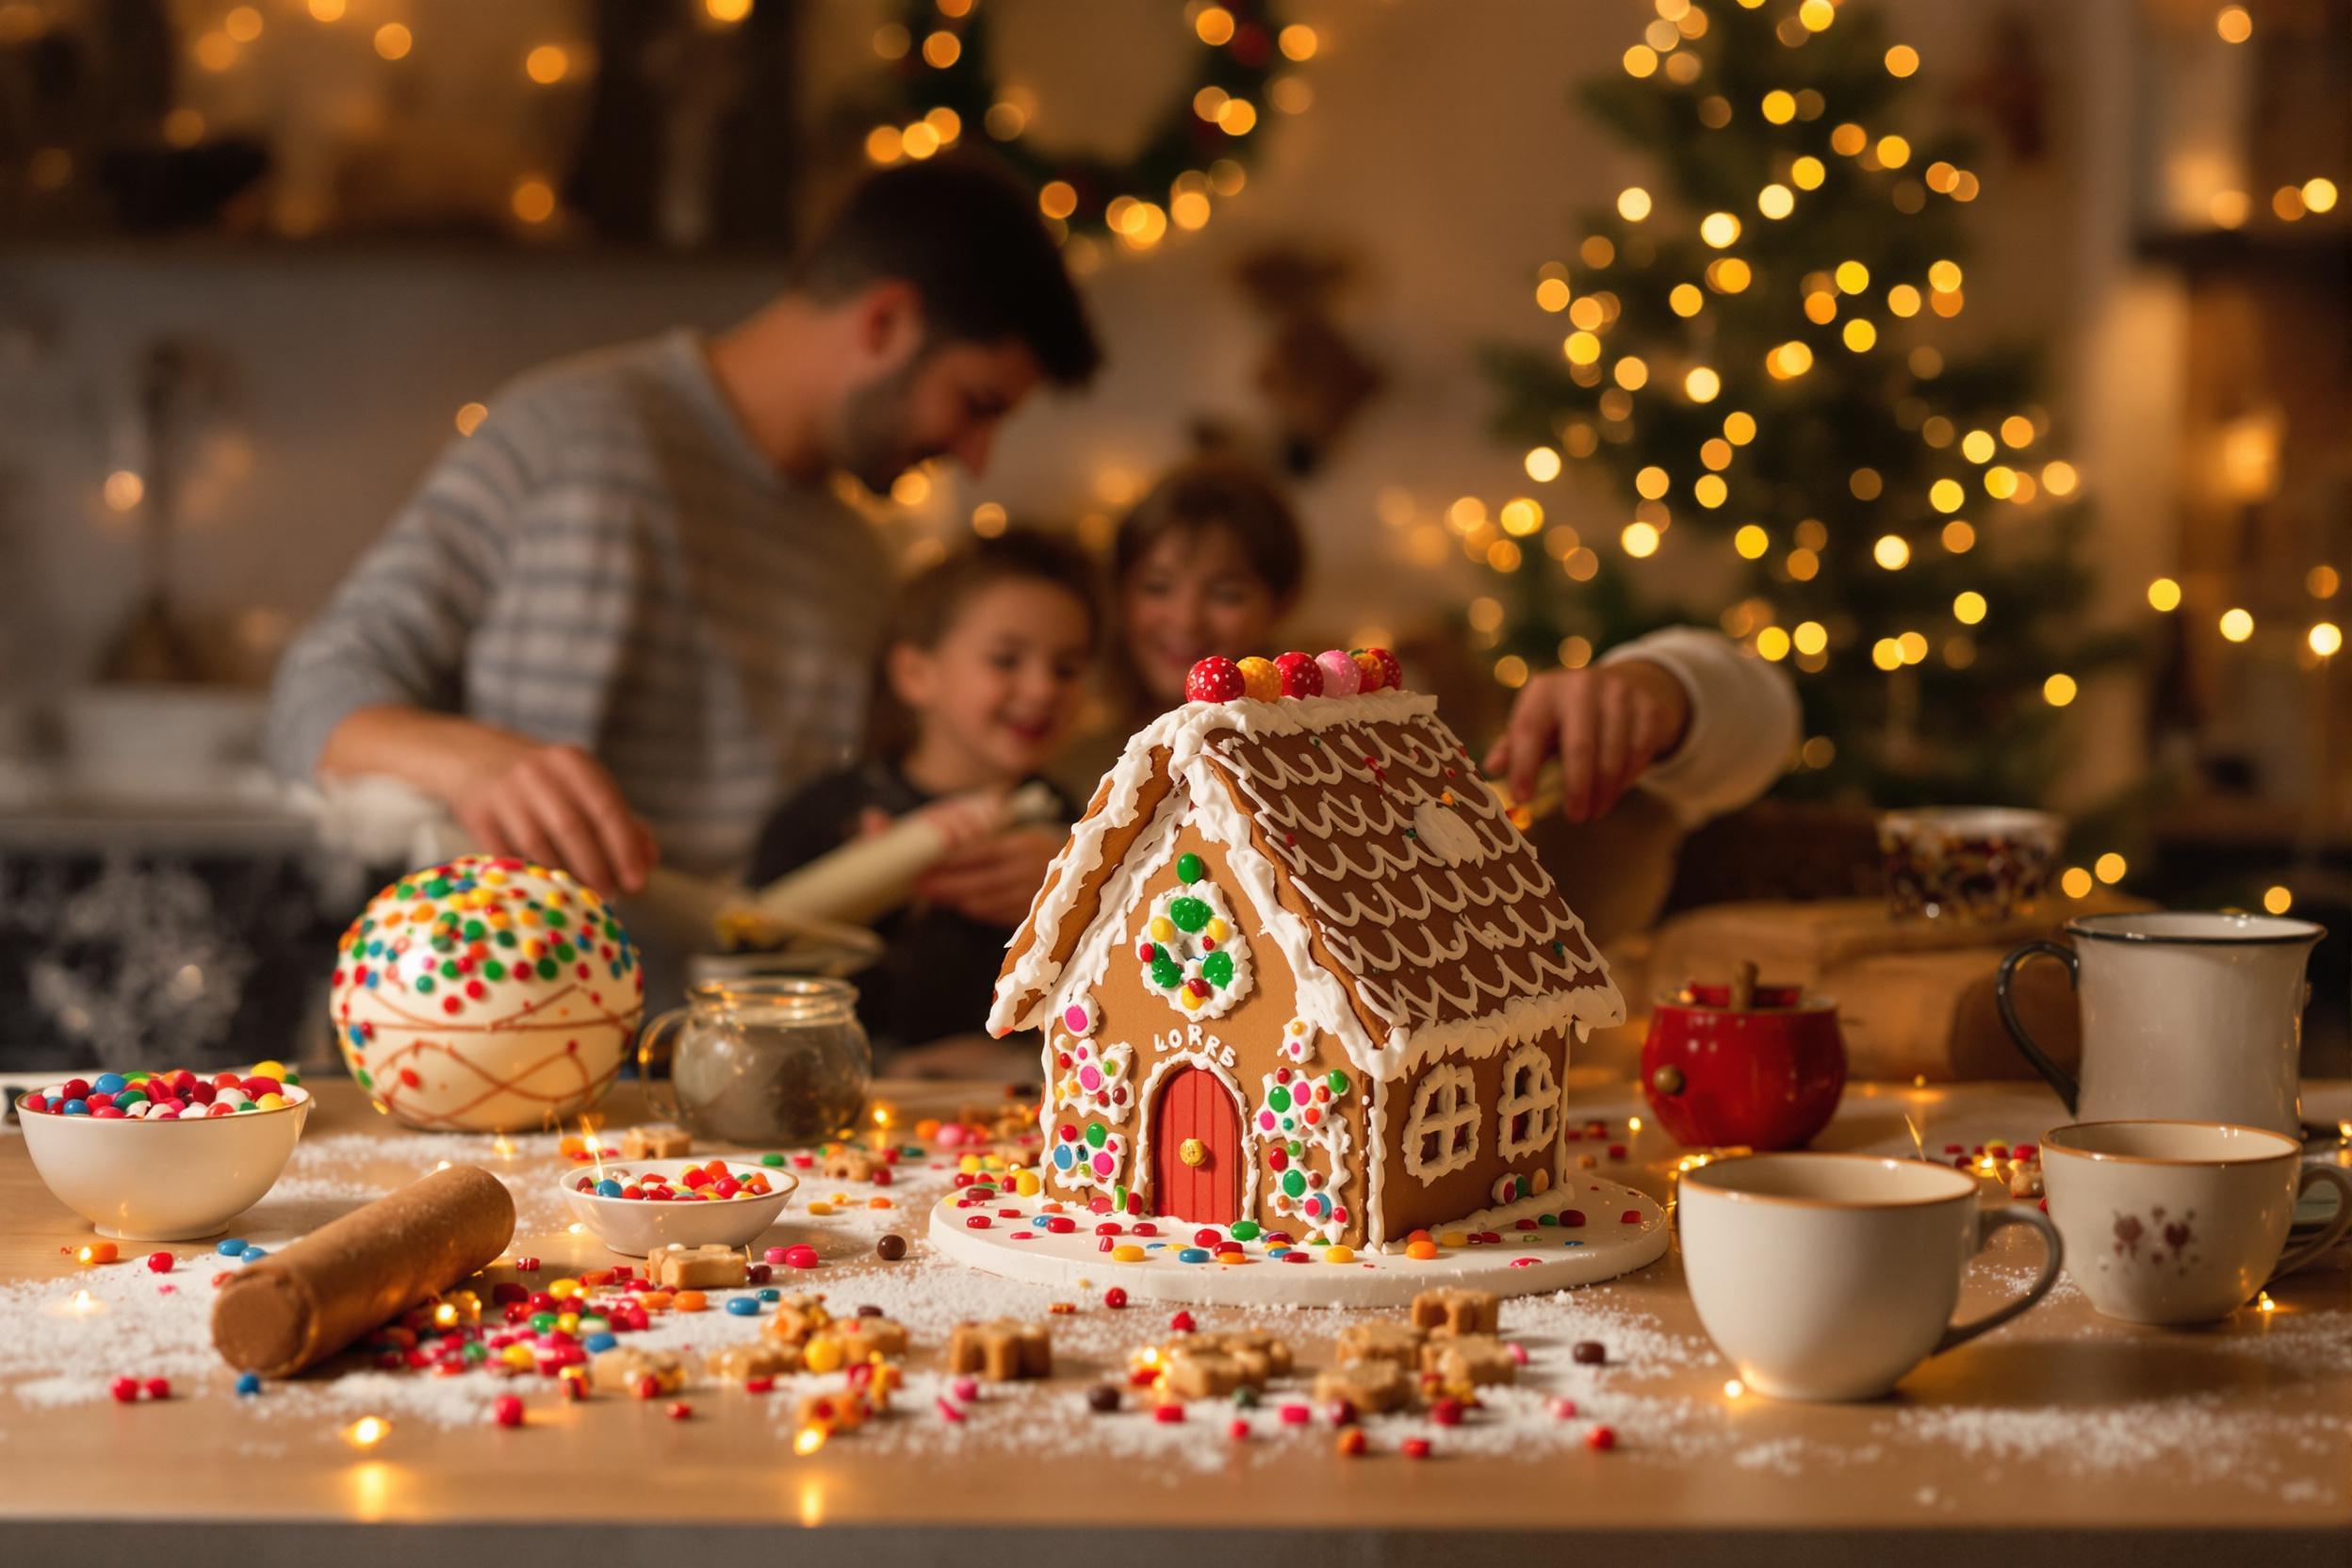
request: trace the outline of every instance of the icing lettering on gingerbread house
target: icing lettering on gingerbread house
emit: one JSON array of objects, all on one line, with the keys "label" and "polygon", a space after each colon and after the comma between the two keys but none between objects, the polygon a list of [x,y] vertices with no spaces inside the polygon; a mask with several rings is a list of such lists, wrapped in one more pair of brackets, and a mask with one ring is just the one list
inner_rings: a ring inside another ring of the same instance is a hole
[{"label": "icing lettering on gingerbread house", "polygon": [[1494,1223],[1537,1209],[1564,1175],[1562,1095],[1571,1041],[1625,1015],[1603,958],[1429,697],[1397,689],[1395,659],[1378,649],[1197,665],[1186,703],[1136,734],[1101,785],[1007,950],[988,1021],[993,1033],[1040,1029],[1045,1073],[1043,1176],[1050,1195],[1108,1211],[1353,1245],[1398,1243],[1416,1228]]}]

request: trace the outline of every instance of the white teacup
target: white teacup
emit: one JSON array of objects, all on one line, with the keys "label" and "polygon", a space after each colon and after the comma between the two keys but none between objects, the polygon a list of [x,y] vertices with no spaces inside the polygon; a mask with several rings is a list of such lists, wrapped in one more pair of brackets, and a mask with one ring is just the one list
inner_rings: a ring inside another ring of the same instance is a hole
[{"label": "white teacup", "polygon": [[[1703,1325],[1749,1387],[1775,1397],[1808,1400],[1867,1399],[1884,1395],[1917,1364],[2011,1320],[2041,1299],[2057,1279],[2063,1255],[2059,1233],[2031,1206],[1981,1209],[1976,1179],[1954,1169],[1911,1159],[1798,1152],[1737,1157],[1696,1168],[1681,1178],[1678,1212],[1686,1278]],[[2042,1233],[2048,1253],[2041,1274],[2024,1296],[1968,1324],[1951,1324],[1966,1267],[1995,1230],[2025,1225]]]},{"label": "white teacup", "polygon": [[[2043,1172],[2050,1216],[2066,1239],[2069,1272],[2098,1313],[2145,1325],[2207,1322],[2226,1316],[2253,1297],[2267,1282],[2309,1264],[2352,1229],[2352,1177],[2334,1168],[2302,1165],[2297,1142],[2265,1129],[2213,1121],[2113,1120],[2073,1124],[2050,1131],[2042,1141]],[[2334,1217],[2322,1233],[2289,1254],[2281,1256],[2299,1195],[2322,1181],[2335,1185],[2341,1196]]]}]

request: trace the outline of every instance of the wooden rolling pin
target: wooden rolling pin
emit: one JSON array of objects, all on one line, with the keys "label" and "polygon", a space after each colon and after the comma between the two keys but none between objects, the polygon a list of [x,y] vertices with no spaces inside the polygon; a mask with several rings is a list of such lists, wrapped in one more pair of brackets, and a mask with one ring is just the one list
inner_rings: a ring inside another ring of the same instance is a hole
[{"label": "wooden rolling pin", "polygon": [[451,1166],[427,1176],[325,1226],[238,1272],[219,1291],[212,1318],[214,1345],[232,1366],[275,1378],[289,1377],[340,1350],[410,1308],[469,1277],[497,1259],[513,1240],[516,1211],[505,1184],[479,1168]]}]

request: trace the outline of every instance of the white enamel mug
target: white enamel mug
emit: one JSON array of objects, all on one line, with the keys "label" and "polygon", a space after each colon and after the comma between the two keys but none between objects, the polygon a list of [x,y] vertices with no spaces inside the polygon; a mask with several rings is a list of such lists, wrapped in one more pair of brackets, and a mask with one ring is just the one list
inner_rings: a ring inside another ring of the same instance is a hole
[{"label": "white enamel mug", "polygon": [[[2035,940],[2012,951],[2001,965],[1995,992],[2001,1014],[2015,1042],[2079,1119],[2180,1119],[2240,1123],[2299,1136],[2298,1096],[2306,962],[2324,929],[2307,921],[2245,914],[2161,911],[2087,916],[2066,923],[2073,947]],[[2080,997],[2082,1044],[2080,1085],[2030,1039],[2011,1003],[2015,970],[2037,955],[2066,963]]]},{"label": "white enamel mug", "polygon": [[[1918,1364],[2016,1318],[2042,1298],[2061,1272],[2062,1245],[2057,1232],[2038,1210],[2023,1205],[1981,1209],[1975,1177],[1922,1161],[1864,1155],[1794,1152],[1728,1158],[1691,1170],[1681,1178],[1678,1218],[1687,1282],[1703,1325],[1748,1387],[1777,1398],[1854,1401],[1881,1396]],[[2041,1232],[2047,1254],[2040,1276],[2024,1295],[1967,1324],[1952,1324],[1965,1269],[1994,1232],[2017,1224]]]},{"label": "white enamel mug", "polygon": [[[2050,1213],[2066,1241],[2067,1271],[2099,1313],[2142,1324],[2182,1324],[2218,1320],[2249,1300],[2267,1282],[2316,1260],[2352,1228],[2352,1178],[2334,1167],[2302,1165],[2299,1143],[2263,1129],[2200,1121],[2118,1120],[2058,1127],[2046,1135],[2040,1148]],[[2323,1182],[2338,1188],[2337,1212],[2320,1233],[2282,1256],[2298,1197]]]}]

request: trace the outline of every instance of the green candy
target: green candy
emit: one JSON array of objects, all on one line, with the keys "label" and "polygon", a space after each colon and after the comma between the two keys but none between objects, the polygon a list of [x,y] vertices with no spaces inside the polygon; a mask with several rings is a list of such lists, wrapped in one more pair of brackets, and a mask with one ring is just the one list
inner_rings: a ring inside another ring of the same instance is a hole
[{"label": "green candy", "polygon": [[1212,917],[1209,906],[1201,899],[1186,896],[1172,900],[1168,907],[1168,916],[1178,928],[1189,934],[1200,932]]},{"label": "green candy", "polygon": [[1266,1103],[1277,1114],[1288,1111],[1292,1104],[1292,1098],[1287,1088],[1278,1085],[1271,1088],[1266,1097]]},{"label": "green candy", "polygon": [[1152,972],[1154,983],[1162,988],[1172,988],[1182,983],[1184,976],[1181,966],[1163,956],[1154,959],[1152,966]]},{"label": "green candy", "polygon": [[1107,1135],[1106,1130],[1101,1122],[1090,1122],[1086,1129],[1085,1137],[1090,1147],[1099,1150],[1104,1146]]},{"label": "green candy", "polygon": [[535,968],[537,975],[544,979],[551,979],[555,977],[559,968],[553,959],[544,957],[537,961]]},{"label": "green candy", "polygon": [[1293,1198],[1302,1197],[1308,1186],[1303,1172],[1294,1169],[1284,1173],[1282,1180],[1282,1187],[1285,1194]]},{"label": "green candy", "polygon": [[1233,1240],[1248,1241],[1257,1238],[1262,1233],[1260,1224],[1254,1220],[1243,1219],[1234,1222],[1229,1229]]},{"label": "green candy", "polygon": [[1214,986],[1221,988],[1232,982],[1234,969],[1233,957],[1229,952],[1219,951],[1208,955],[1202,965],[1202,975]]},{"label": "green candy", "polygon": [[1335,1098],[1346,1094],[1350,1086],[1350,1081],[1345,1070],[1335,1069],[1329,1073],[1326,1082],[1331,1093]]},{"label": "green candy", "polygon": [[760,1155],[760,1162],[763,1167],[779,1168],[786,1164],[786,1156],[780,1152],[767,1152]]},{"label": "green candy", "polygon": [[555,1328],[557,1321],[557,1315],[550,1312],[542,1312],[531,1315],[529,1321],[533,1331],[544,1334]]},{"label": "green candy", "polygon": [[1204,873],[1203,863],[1197,854],[1187,852],[1179,856],[1176,864],[1176,870],[1179,880],[1187,885],[1200,879]]}]

